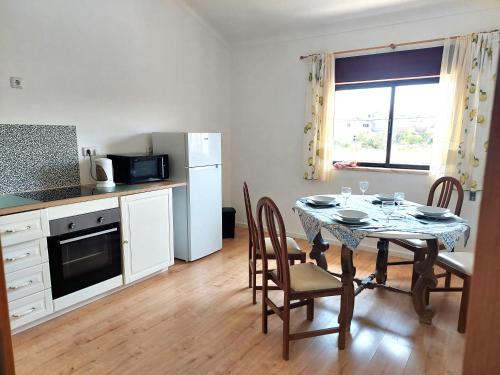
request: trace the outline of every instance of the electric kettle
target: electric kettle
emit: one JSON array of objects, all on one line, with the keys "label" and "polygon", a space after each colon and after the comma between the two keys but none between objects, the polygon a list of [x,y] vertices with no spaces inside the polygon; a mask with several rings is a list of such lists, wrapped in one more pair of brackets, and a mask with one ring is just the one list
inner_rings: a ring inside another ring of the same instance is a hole
[{"label": "electric kettle", "polygon": [[96,188],[100,188],[103,189],[107,188],[111,188],[115,186],[113,179],[113,168],[112,161],[107,158],[99,158],[94,161],[95,165],[96,177]]}]

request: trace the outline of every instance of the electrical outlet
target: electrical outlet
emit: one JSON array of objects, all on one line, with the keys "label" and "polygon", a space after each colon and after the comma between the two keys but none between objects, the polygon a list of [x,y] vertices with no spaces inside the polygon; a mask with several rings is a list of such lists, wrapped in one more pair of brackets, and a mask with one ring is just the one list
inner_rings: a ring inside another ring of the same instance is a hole
[{"label": "electrical outlet", "polygon": [[96,149],[93,147],[82,147],[82,155],[85,157],[89,156],[89,152],[90,152],[90,156],[95,156],[96,154]]},{"label": "electrical outlet", "polygon": [[10,84],[11,88],[22,89],[23,87],[23,81],[21,77],[10,77]]}]

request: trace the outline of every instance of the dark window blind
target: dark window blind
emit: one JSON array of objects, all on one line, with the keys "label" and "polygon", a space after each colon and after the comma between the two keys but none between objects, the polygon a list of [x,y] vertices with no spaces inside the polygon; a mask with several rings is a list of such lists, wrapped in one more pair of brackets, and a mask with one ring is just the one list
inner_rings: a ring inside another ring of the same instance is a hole
[{"label": "dark window blind", "polygon": [[335,62],[335,76],[336,84],[345,84],[357,82],[384,81],[419,78],[433,76],[439,76],[442,57],[443,47],[432,47],[419,49],[376,54],[341,58],[337,58]]}]

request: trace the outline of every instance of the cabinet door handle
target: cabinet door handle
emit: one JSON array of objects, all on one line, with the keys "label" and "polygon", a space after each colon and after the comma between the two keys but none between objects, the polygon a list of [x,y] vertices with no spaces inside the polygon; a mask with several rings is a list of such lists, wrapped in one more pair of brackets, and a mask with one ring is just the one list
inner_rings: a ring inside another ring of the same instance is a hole
[{"label": "cabinet door handle", "polygon": [[21,318],[32,313],[36,311],[36,309],[35,307],[31,307],[30,309],[21,313],[16,314],[12,314],[11,317],[14,318]]},{"label": "cabinet door handle", "polygon": [[33,284],[33,280],[30,280],[25,283],[17,285],[9,286],[8,289],[11,290],[16,290],[27,287]]},{"label": "cabinet door handle", "polygon": [[28,230],[32,229],[30,228],[32,227],[28,225],[28,226],[25,227],[20,229],[8,229],[4,232],[6,233],[10,233],[9,234],[18,232],[22,232]]},{"label": "cabinet door handle", "polygon": [[31,255],[31,253],[27,252],[27,253],[20,255],[16,257],[10,257],[5,259],[6,262],[13,262],[27,257]]}]

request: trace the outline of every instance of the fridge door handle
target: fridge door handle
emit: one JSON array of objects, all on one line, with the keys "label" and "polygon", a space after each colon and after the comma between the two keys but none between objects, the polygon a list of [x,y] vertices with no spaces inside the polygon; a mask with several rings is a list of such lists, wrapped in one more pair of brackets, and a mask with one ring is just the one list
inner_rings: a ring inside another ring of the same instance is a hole
[{"label": "fridge door handle", "polygon": [[198,170],[209,169],[218,168],[223,164],[217,164],[213,165],[202,166],[190,167],[184,167],[187,169],[194,169]]}]

